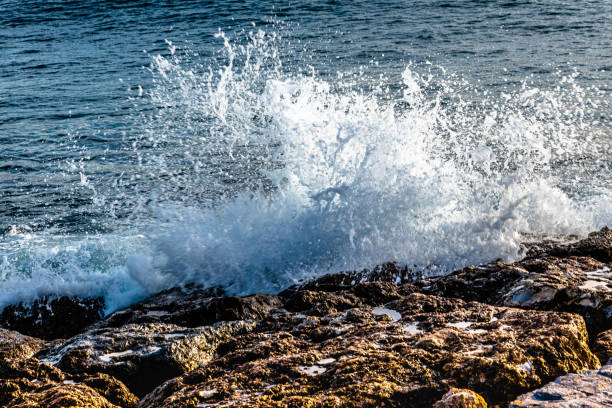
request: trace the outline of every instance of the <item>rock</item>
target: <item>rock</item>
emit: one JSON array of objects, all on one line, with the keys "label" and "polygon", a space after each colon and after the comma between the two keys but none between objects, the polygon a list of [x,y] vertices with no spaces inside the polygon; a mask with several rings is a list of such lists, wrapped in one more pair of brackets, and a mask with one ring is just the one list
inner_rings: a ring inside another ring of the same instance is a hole
[{"label": "rock", "polygon": [[139,401],[121,382],[109,376],[100,375],[84,377],[81,381],[77,378],[54,381],[41,381],[37,380],[29,381],[24,379],[16,380],[4,380],[0,386],[0,401],[3,407],[106,407],[136,408]]},{"label": "rock", "polygon": [[413,287],[399,284],[407,284],[416,278],[407,268],[400,268],[391,262],[377,267],[372,270],[365,270],[357,272],[343,272],[336,274],[328,274],[308,282],[293,286],[278,295],[285,300],[283,307],[289,311],[321,316],[327,314],[363,306],[373,306],[382,304],[398,299],[402,296],[416,291]]},{"label": "rock", "polygon": [[[25,363],[27,370],[22,366],[19,377],[1,376],[0,389],[0,403],[3,407],[30,406],[58,407],[71,406],[118,406],[124,408],[136,408],[139,401],[121,382],[109,376],[104,375],[92,376],[84,376],[79,380],[79,376],[71,377],[64,374],[60,370],[45,364],[40,364],[36,359],[32,358]],[[76,393],[75,399],[84,405],[63,405],[65,400],[70,400],[70,393]],[[91,398],[90,402],[85,403],[83,398]],[[81,384],[77,387],[70,387],[74,384]],[[48,390],[54,390],[51,394]]]},{"label": "rock", "polygon": [[434,408],[487,408],[487,405],[484,399],[478,394],[470,390],[464,389],[451,388],[442,398],[442,399],[434,404]]},{"label": "rock", "polygon": [[8,330],[0,328],[0,364],[5,364],[9,361],[14,360],[24,360],[34,355],[45,343],[43,340],[24,335],[15,331]]},{"label": "rock", "polygon": [[64,296],[55,298],[45,296],[36,300],[30,305],[21,304],[6,306],[0,315],[0,326],[25,334],[43,339],[49,339],[68,338],[78,333],[86,327],[101,319],[104,311],[104,302],[102,298],[81,298]]},{"label": "rock", "polygon": [[5,405],[14,398],[20,395],[24,392],[37,388],[39,384],[53,383],[62,381],[66,378],[61,371],[55,368],[40,364],[40,362],[32,357],[46,343],[42,340],[30,337],[10,330],[0,329],[0,404]]},{"label": "rock", "polygon": [[612,262],[612,229],[605,227],[599,231],[590,233],[587,238],[580,241],[563,245],[553,245],[543,249],[534,249],[528,252],[526,257],[531,258],[547,256],[562,257],[566,258],[574,256],[585,257],[590,257],[604,263],[608,263]]},{"label": "rock", "polygon": [[593,344],[592,350],[597,356],[602,364],[607,364],[612,357],[612,330],[608,330],[598,334]]},{"label": "rock", "polygon": [[524,256],[529,257],[537,257],[546,254],[551,250],[558,247],[578,242],[581,238],[576,235],[528,233],[522,232],[519,253]]},{"label": "rock", "polygon": [[[327,275],[292,287],[278,294],[286,299],[285,308],[291,311],[299,311],[307,314],[322,315],[330,311],[340,311],[355,307],[385,303],[414,291],[444,297],[453,297],[487,303],[493,305],[568,312],[581,314],[585,318],[589,331],[593,337],[602,330],[612,329],[612,258],[608,256],[612,250],[612,230],[605,228],[580,241],[565,243],[577,237],[566,237],[548,240],[544,243],[530,244],[529,256],[520,262],[506,263],[499,261],[484,265],[468,267],[445,276],[421,279],[406,268],[401,268],[394,264],[385,264],[371,271],[349,272]],[[334,293],[333,297],[321,295],[324,293]]]},{"label": "rock", "polygon": [[77,376],[73,377],[81,381],[83,385],[85,385],[96,391],[100,395],[104,397],[109,402],[123,408],[136,408],[139,402],[139,399],[129,391],[125,384],[115,378],[103,373],[99,373],[94,375]]},{"label": "rock", "polygon": [[141,400],[140,408],[215,406],[265,406],[270,407],[307,406],[351,407],[398,406],[431,407],[453,388],[466,388],[478,393],[494,404],[508,403],[516,396],[566,373],[596,367],[598,362],[587,346],[588,337],[583,319],[578,315],[506,308],[415,293],[376,307],[363,306],[321,316],[287,312],[278,308],[259,323],[257,330],[233,337],[218,347],[217,356],[206,364],[163,384]]},{"label": "rock", "polygon": [[124,384],[107,375],[74,377],[67,375],[57,368],[43,363],[32,356],[43,348],[53,344],[8,330],[0,329],[0,404],[4,407],[110,407],[136,408],[139,400],[128,391]]},{"label": "rock", "polygon": [[95,327],[61,344],[43,351],[36,355],[42,362],[52,365],[74,376],[81,376],[85,374],[108,374],[123,382],[135,395],[142,396],[164,381],[184,373],[211,359],[218,345],[236,334],[251,331],[255,325],[251,322],[238,321],[221,323],[213,327],[187,328],[165,323],[127,324],[118,328],[112,327]]},{"label": "rock", "polygon": [[[528,257],[516,263],[497,262],[463,269],[446,276],[426,278],[390,263],[371,270],[326,275],[291,287],[277,295],[225,296],[219,288],[206,289],[193,285],[167,290],[102,319],[103,304],[100,299],[42,298],[30,306],[19,305],[6,308],[0,316],[0,323],[23,332],[0,329],[0,407],[112,407],[133,408],[223,406],[430,407],[478,407],[506,405],[523,393],[513,404],[540,406],[542,401],[570,407],[572,399],[587,407],[609,404],[611,367],[591,372],[612,355],[612,230],[604,229],[579,242],[552,239],[540,244],[529,244]],[[589,329],[597,357],[589,350]],[[68,340],[51,340],[69,336]]]},{"label": "rock", "polygon": [[308,290],[303,290],[295,293],[290,296],[284,305],[287,310],[294,312],[303,312],[307,314],[320,315],[337,312],[364,305],[363,299],[347,291],[338,293],[326,292],[320,292]]},{"label": "rock", "polygon": [[612,328],[612,266],[589,257],[572,256],[568,258],[550,257],[532,258],[511,264],[500,262],[492,263],[475,267],[471,266],[444,276],[426,279],[415,283],[418,291],[439,296],[454,297],[482,302],[494,305],[577,313],[583,316],[592,335],[604,330]]},{"label": "rock", "polygon": [[394,263],[386,263],[375,267],[371,270],[365,269],[361,271],[349,271],[324,275],[312,280],[296,285],[289,287],[278,295],[286,299],[297,292],[306,290],[320,292],[338,292],[347,290],[351,290],[360,283],[364,283],[383,282],[398,285],[402,283],[413,282],[416,275],[410,271],[407,267],[401,267]]},{"label": "rock", "polygon": [[562,408],[585,407],[608,407],[612,406],[612,365],[607,365],[598,370],[594,370],[579,374],[569,374],[559,378],[541,388],[526,394],[520,396],[510,404],[510,407],[539,407]]},{"label": "rock", "polygon": [[39,388],[32,392],[23,393],[8,404],[6,408],[36,408],[40,407],[51,408],[122,408],[109,402],[103,397],[99,395],[96,391],[85,385],[69,382],[59,384],[55,384]]},{"label": "rock", "polygon": [[222,296],[222,291],[216,288],[210,289],[203,289],[193,286],[184,288],[175,288],[160,293],[127,308],[116,312],[106,318],[101,324],[106,327],[119,327],[126,324],[159,323],[167,323],[190,328],[210,325],[219,321],[256,320],[263,318],[272,309],[281,305],[281,301],[277,296],[265,294],[256,294],[242,297],[230,296]]}]

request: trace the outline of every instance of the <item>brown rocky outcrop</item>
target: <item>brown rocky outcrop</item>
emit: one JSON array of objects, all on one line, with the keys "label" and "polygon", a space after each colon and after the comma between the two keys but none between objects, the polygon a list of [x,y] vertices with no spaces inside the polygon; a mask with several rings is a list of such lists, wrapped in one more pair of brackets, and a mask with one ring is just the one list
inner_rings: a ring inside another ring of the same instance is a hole
[{"label": "brown rocky outcrop", "polygon": [[[589,331],[593,337],[603,330],[612,329],[612,264],[607,255],[612,249],[612,230],[604,228],[584,239],[570,244],[561,244],[557,240],[542,245],[533,245],[529,252],[530,256],[519,262],[509,263],[498,261],[483,265],[467,267],[444,276],[424,278],[394,264],[382,265],[371,271],[347,272],[322,276],[309,282],[294,286],[280,293],[287,301],[284,306],[291,311],[305,311],[311,308],[310,313],[324,313],[331,310],[342,310],[352,307],[380,304],[414,292],[481,302],[492,305],[577,313],[584,317]],[[324,292],[336,294],[323,296]]]},{"label": "brown rocky outcrop", "polygon": [[359,307],[322,316],[286,313],[280,310],[261,323],[259,331],[235,337],[219,347],[217,358],[187,374],[167,382],[141,400],[140,407],[194,407],[200,404],[217,404],[221,406],[315,406],[362,407],[389,406],[431,406],[453,387],[470,389],[482,395],[490,402],[502,403],[526,390],[539,386],[565,373],[595,367],[599,363],[588,348],[586,330],[582,318],[576,315],[493,307],[478,303],[418,294],[414,294],[388,303],[385,307]]},{"label": "brown rocky outcrop", "polygon": [[40,387],[30,392],[24,392],[14,399],[8,406],[12,408],[35,408],[42,407],[65,408],[119,408],[119,406],[112,404],[94,390],[86,385],[69,382],[63,383],[51,384],[44,387]]},{"label": "brown rocky outcrop", "polygon": [[37,360],[31,357],[46,343],[42,340],[30,337],[10,330],[0,329],[0,405],[4,406],[10,401],[24,392],[36,388],[38,383],[54,383],[66,379],[61,371],[53,367],[42,365]]}]

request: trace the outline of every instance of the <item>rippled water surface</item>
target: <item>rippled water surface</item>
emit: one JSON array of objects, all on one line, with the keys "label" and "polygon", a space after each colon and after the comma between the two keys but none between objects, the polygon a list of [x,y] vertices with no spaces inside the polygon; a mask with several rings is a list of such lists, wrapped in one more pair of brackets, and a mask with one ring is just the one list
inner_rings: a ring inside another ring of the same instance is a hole
[{"label": "rippled water surface", "polygon": [[518,256],[521,233],[584,233],[612,222],[611,154],[612,4],[608,1],[418,1],[178,2],[0,1],[0,305],[46,293],[105,295],[109,311],[167,287],[190,281],[223,286],[236,293],[258,290],[275,291],[297,279],[337,269],[365,267],[390,259],[440,273],[468,264]]}]

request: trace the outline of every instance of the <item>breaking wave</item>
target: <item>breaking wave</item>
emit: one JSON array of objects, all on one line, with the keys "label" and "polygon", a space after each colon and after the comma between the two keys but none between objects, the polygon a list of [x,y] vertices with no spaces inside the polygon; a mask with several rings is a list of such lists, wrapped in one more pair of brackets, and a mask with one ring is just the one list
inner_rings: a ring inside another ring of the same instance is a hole
[{"label": "breaking wave", "polygon": [[2,243],[6,254],[0,264],[1,305],[49,293],[106,297],[109,312],[162,289],[189,282],[222,286],[231,293],[274,292],[297,280],[332,271],[368,267],[391,260],[434,274],[498,258],[512,260],[519,256],[522,233],[584,234],[611,221],[612,195],[605,177],[609,172],[609,129],[597,119],[598,104],[607,103],[599,90],[579,88],[575,75],[558,75],[556,87],[544,87],[529,80],[492,90],[484,89],[431,64],[406,64],[404,71],[372,74],[367,68],[325,76],[309,66],[285,67],[279,53],[284,41],[275,35],[255,30],[246,42],[234,43],[221,32],[218,36],[223,45],[213,59],[202,62],[194,53],[169,43],[169,56],[151,55],[152,89],[139,90],[134,104],[151,104],[150,113],[138,118],[144,130],[125,147],[134,153],[133,165],[118,179],[105,185],[83,175],[99,198],[99,204],[113,214],[118,204],[132,202],[129,218],[116,217],[112,233],[68,236],[16,227]]}]

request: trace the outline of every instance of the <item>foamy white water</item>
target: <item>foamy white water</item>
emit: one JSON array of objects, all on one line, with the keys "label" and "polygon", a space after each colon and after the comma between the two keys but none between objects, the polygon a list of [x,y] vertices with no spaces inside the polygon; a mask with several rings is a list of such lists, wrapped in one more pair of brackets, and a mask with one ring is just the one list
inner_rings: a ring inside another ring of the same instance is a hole
[{"label": "foamy white water", "polygon": [[[391,260],[436,274],[498,258],[517,259],[521,232],[583,234],[609,223],[612,218],[611,192],[603,179],[585,183],[584,166],[596,165],[610,131],[592,118],[594,90],[580,89],[572,76],[559,76],[558,88],[542,90],[526,81],[521,87],[493,94],[433,66],[407,66],[400,76],[391,74],[374,80],[361,73],[339,73],[335,79],[324,78],[304,66],[302,74],[283,71],[276,38],[258,30],[247,45],[238,46],[221,33],[219,37],[224,43],[222,56],[208,68],[184,64],[169,41],[172,57],[152,56],[151,72],[155,85],[146,102],[161,108],[143,119],[143,137],[130,144],[138,159],[125,177],[136,183],[155,185],[122,228],[120,219],[112,233],[87,236],[59,236],[48,233],[31,233],[16,226],[13,234],[2,242],[5,255],[0,266],[0,306],[46,294],[105,296],[109,312],[163,289],[190,282],[223,287],[232,293],[275,292],[297,280],[333,271],[374,266]],[[99,205],[112,211],[114,200],[133,194],[118,182],[111,187],[98,185],[84,174],[81,180],[97,192]],[[215,185],[221,173],[238,180],[236,189]],[[216,200],[198,200],[215,188],[220,191]]]}]

